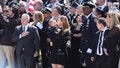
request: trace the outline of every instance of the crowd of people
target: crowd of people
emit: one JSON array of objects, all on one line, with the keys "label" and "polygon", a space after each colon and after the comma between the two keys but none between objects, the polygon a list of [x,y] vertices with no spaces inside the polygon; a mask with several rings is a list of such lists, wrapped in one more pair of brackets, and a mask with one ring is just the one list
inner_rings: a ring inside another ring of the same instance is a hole
[{"label": "crowd of people", "polygon": [[[40,58],[42,58],[42,68],[120,68],[120,1],[118,0],[96,0],[96,2],[95,2],[91,0],[35,0],[33,8],[34,8],[34,12],[30,12],[27,10],[28,6],[28,1],[24,0],[12,0],[14,1],[10,0],[6,1],[2,0],[0,2],[0,68],[5,68],[9,65],[9,68],[40,68],[39,64],[40,62]],[[40,57],[40,52],[41,54],[42,57]]]}]

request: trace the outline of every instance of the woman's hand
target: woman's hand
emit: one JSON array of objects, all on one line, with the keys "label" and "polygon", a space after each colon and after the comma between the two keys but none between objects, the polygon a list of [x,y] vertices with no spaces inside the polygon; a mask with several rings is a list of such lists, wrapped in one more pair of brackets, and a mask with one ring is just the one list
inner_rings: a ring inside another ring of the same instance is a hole
[{"label": "woman's hand", "polygon": [[74,37],[81,37],[83,35],[79,33],[80,34],[73,34]]},{"label": "woman's hand", "polygon": [[47,38],[47,42],[51,42],[51,39],[49,38]]},{"label": "woman's hand", "polygon": [[61,31],[60,27],[59,29],[58,27],[57,31],[55,31],[54,30],[55,34],[59,34]]},{"label": "woman's hand", "polygon": [[34,55],[34,57],[37,57],[39,55],[38,52],[35,52]]}]

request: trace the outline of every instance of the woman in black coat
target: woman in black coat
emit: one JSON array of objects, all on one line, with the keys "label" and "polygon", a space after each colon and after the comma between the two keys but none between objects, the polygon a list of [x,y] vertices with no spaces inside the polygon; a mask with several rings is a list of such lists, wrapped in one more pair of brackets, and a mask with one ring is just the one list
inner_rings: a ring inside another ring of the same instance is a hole
[{"label": "woman in black coat", "polygon": [[70,67],[72,68],[76,67],[74,68],[80,68],[80,56],[81,58],[79,50],[80,48],[81,41],[81,37],[82,33],[81,35],[82,26],[82,22],[83,18],[82,20],[82,15],[78,15],[77,14],[76,19],[77,22],[72,24],[71,29],[71,33],[72,33],[71,37],[72,35],[71,44],[70,55],[69,53],[70,57],[70,65],[71,63]]},{"label": "woman in black coat", "polygon": [[106,37],[105,40],[106,38],[106,45],[108,46],[106,46],[108,54],[107,65],[108,67],[106,68],[117,68],[118,64],[118,59],[119,59],[117,55],[118,50],[117,49],[119,37],[120,29],[120,24],[119,19],[120,21],[119,17],[120,18],[120,16],[119,16],[120,14],[114,13],[116,12],[109,12],[107,15],[108,26],[110,30],[110,31]]},{"label": "woman in black coat", "polygon": [[66,41],[70,41],[70,37],[71,39],[70,34],[70,28],[67,17],[65,16],[60,16],[59,21],[59,23],[58,28],[57,26],[53,32],[54,32],[53,35],[54,33],[52,40],[51,38],[53,45],[53,46],[50,57],[50,61],[52,65],[52,68],[64,68],[66,61],[67,54],[66,49],[66,45],[70,45],[66,43],[68,42]]}]

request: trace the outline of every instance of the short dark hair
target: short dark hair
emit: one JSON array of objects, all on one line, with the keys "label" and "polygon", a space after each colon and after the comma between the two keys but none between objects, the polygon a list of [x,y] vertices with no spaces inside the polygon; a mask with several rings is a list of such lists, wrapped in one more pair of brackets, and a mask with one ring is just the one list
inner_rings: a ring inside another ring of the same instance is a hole
[{"label": "short dark hair", "polygon": [[58,13],[61,14],[62,10],[60,6],[56,5],[55,8],[56,10],[57,8]]},{"label": "short dark hair", "polygon": [[13,6],[9,7],[12,8],[12,12],[14,13],[14,18],[16,18],[17,19],[19,15],[18,9]]},{"label": "short dark hair", "polygon": [[107,22],[106,22],[105,18],[98,18],[98,23],[104,25],[102,26],[107,26]]}]

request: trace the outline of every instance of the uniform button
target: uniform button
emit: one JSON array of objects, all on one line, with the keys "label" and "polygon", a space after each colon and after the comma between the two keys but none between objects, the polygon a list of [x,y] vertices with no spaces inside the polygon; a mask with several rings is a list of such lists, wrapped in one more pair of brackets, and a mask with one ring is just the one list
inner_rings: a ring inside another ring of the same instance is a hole
[{"label": "uniform button", "polygon": [[85,41],[88,42],[88,40]]},{"label": "uniform button", "polygon": [[24,51],[24,48],[22,48],[22,51]]},{"label": "uniform button", "polygon": [[85,28],[88,30],[88,27]]}]

